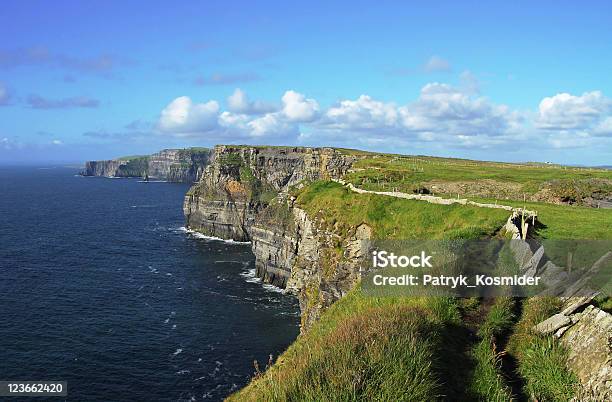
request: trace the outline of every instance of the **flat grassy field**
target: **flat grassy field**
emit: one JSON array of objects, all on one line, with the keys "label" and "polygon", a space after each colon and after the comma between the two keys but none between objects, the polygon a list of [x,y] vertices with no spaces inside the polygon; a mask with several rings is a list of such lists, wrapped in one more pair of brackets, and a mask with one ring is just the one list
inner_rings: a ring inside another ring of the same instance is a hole
[{"label": "flat grassy field", "polygon": [[345,179],[360,187],[370,190],[385,190],[396,189],[407,193],[426,192],[455,197],[478,196],[501,200],[512,199],[521,201],[525,199],[550,201],[557,200],[566,200],[570,202],[581,202],[584,198],[612,193],[612,170],[574,167],[536,163],[517,164],[419,156],[376,155],[362,158],[355,163]]},{"label": "flat grassy field", "polygon": [[[538,213],[538,220],[540,223],[536,231],[536,237],[544,239],[612,239],[612,209],[603,209],[565,205],[559,205],[540,202],[520,202],[509,200],[503,200],[502,204],[517,207],[525,207]],[[495,202],[492,199],[468,197],[470,200],[481,202]]]}]

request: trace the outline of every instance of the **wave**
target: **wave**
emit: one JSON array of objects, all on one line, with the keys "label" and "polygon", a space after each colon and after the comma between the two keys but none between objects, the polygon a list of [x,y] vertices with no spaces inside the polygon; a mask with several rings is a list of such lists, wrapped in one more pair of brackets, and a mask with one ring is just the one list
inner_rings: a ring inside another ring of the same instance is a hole
[{"label": "wave", "polygon": [[181,353],[182,353],[183,349],[181,348],[179,348],[171,355],[175,356]]},{"label": "wave", "polygon": [[261,278],[257,277],[255,268],[252,268],[239,274],[244,278],[245,278],[246,282],[253,283],[259,283],[265,290],[277,293],[285,293],[285,289],[278,287],[274,285],[263,282]]},{"label": "wave", "polygon": [[229,239],[223,239],[218,237],[212,236],[207,236],[200,233],[191,229],[185,228],[187,227],[182,226],[177,229],[178,231],[190,234],[191,235],[196,238],[201,239],[215,241],[220,241],[229,244],[248,244],[252,243],[248,241],[245,242],[241,241],[237,241]]}]

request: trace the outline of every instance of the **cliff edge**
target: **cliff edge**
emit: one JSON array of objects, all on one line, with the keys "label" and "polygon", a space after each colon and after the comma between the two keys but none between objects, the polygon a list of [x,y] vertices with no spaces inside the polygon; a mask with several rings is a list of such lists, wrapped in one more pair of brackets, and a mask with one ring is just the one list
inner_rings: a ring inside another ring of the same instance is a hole
[{"label": "cliff edge", "polygon": [[145,177],[173,182],[193,183],[199,179],[209,162],[210,156],[210,150],[203,148],[186,148],[184,149],[166,149],[150,155],[124,157],[112,160],[92,161],[85,162],[84,170],[80,173],[84,176],[119,177]]}]

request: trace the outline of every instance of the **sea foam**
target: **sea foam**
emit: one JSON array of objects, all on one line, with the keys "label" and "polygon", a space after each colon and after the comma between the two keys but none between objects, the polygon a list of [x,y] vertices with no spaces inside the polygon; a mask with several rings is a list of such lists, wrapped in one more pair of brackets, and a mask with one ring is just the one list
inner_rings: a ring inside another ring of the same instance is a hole
[{"label": "sea foam", "polygon": [[183,226],[178,228],[178,231],[190,234],[191,235],[196,238],[201,239],[215,241],[220,241],[229,244],[249,244],[252,242],[246,241],[237,241],[229,239],[223,239],[218,237],[212,236],[207,236]]}]

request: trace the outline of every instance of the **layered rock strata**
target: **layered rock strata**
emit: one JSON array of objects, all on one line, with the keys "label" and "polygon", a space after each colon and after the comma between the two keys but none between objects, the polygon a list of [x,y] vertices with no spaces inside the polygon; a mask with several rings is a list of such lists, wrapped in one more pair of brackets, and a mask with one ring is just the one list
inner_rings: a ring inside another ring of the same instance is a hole
[{"label": "layered rock strata", "polygon": [[363,225],[351,237],[343,239],[324,229],[310,219],[304,211],[294,206],[288,195],[289,189],[315,180],[337,178],[345,174],[356,158],[331,148],[218,146],[214,150],[211,163],[206,169],[199,182],[191,188],[185,198],[184,209],[187,226],[206,235],[227,239],[250,241],[256,258],[256,273],[264,281],[284,288],[298,295],[302,312],[303,329],[307,327],[319,316],[320,311],[348,292],[358,279],[361,254],[358,241],[369,237],[369,229]]},{"label": "layered rock strata", "polygon": [[153,179],[177,182],[193,183],[199,179],[209,162],[210,154],[209,149],[199,148],[189,148],[185,149],[166,149],[148,156],[139,156],[122,158],[114,160],[96,161],[87,161],[81,174],[85,176],[124,177],[147,177]]}]

